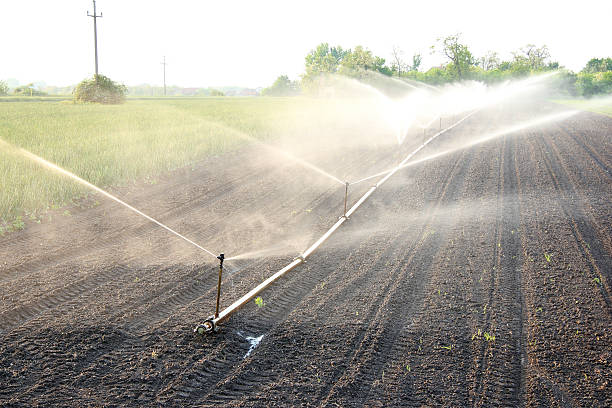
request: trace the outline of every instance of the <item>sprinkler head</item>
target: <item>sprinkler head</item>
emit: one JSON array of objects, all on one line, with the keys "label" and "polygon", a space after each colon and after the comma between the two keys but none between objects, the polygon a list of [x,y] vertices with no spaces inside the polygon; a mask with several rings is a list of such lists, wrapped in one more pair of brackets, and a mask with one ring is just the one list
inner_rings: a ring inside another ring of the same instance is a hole
[{"label": "sprinkler head", "polygon": [[224,262],[225,257],[223,253],[221,253],[218,257],[217,255],[217,259],[221,260],[220,261],[220,265],[222,266],[223,264],[223,260]]},{"label": "sprinkler head", "polygon": [[214,322],[214,318],[215,317],[211,316],[203,323],[198,325],[194,328],[194,334],[201,335],[208,333],[217,332],[218,328]]}]

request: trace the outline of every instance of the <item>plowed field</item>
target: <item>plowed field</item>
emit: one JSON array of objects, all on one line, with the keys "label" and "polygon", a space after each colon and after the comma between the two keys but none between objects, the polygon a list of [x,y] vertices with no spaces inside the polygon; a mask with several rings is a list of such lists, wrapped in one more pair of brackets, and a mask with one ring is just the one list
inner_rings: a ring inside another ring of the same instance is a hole
[{"label": "plowed field", "polygon": [[[540,406],[551,407],[612,407],[612,117],[582,112],[564,121],[503,136],[399,171],[366,202],[315,255],[262,293],[263,307],[251,302],[226,322],[217,334],[199,337],[191,329],[213,312],[217,273],[215,260],[112,202],[93,196],[70,210],[71,214],[0,237],[0,406]],[[290,231],[302,231],[303,244],[310,244],[335,222],[342,210],[344,187],[314,178],[296,185],[293,166],[270,165],[268,156],[255,155],[247,147],[166,175],[158,183],[114,190],[122,199],[206,246],[231,254],[244,248],[271,245]],[[451,141],[483,134],[499,123],[518,123],[563,108],[546,105],[521,109],[496,108],[480,111],[434,141],[419,157],[442,148]],[[224,278],[222,306],[226,306],[292,260],[298,251],[259,259]],[[378,161],[384,169],[397,161],[381,153],[363,150],[363,161]],[[350,193],[354,201],[368,185],[364,184]],[[248,340],[263,336],[256,348]],[[362,163],[347,160],[347,170]]]}]

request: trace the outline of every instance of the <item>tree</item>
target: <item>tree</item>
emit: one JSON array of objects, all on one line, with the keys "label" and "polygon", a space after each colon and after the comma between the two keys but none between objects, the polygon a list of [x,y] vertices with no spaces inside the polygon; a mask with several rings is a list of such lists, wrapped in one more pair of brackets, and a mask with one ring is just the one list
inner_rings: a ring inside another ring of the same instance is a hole
[{"label": "tree", "polygon": [[5,81],[0,81],[0,96],[2,96],[7,95],[9,90],[8,86]]},{"label": "tree", "polygon": [[367,75],[367,71],[375,71],[387,75],[391,75],[392,70],[385,66],[385,61],[383,58],[373,55],[371,51],[361,46],[357,46],[354,51],[349,51],[345,54],[340,63],[340,67],[338,72],[344,75],[361,78]]},{"label": "tree", "polygon": [[612,58],[593,58],[588,61],[585,67],[582,71],[584,73],[590,73],[605,72],[612,71]]},{"label": "tree", "polygon": [[106,104],[118,104],[124,102],[127,91],[127,87],[124,85],[116,83],[106,76],[98,74],[93,76],[93,78],[84,80],[78,84],[74,92],[74,97],[76,101],[83,102],[90,102]]},{"label": "tree", "polygon": [[298,94],[298,87],[296,83],[289,80],[288,75],[280,75],[270,87],[266,88],[262,91],[262,95],[267,96],[292,96]]},{"label": "tree", "polygon": [[460,42],[460,34],[454,34],[438,40],[441,53],[449,60],[452,65],[450,69],[459,80],[467,78],[470,69],[475,63],[474,58],[466,45]]},{"label": "tree", "polygon": [[422,61],[422,57],[421,54],[417,53],[413,55],[412,60],[412,64],[410,67],[410,71],[418,71]]},{"label": "tree", "polygon": [[518,51],[513,53],[516,62],[527,65],[531,70],[541,70],[546,69],[547,61],[550,57],[549,51],[546,45],[540,46],[542,47],[537,47],[533,44],[527,44]]},{"label": "tree", "polygon": [[328,43],[321,43],[306,56],[306,76],[314,77],[322,73],[334,73],[337,71],[341,61],[349,52],[344,50],[340,47],[329,47]]},{"label": "tree", "polygon": [[393,46],[392,51],[392,58],[391,71],[396,72],[399,77],[403,73],[401,72],[408,68],[407,64],[403,60],[403,52],[398,46]]},{"label": "tree", "polygon": [[492,51],[488,51],[484,56],[480,58],[479,63],[481,68],[486,71],[489,71],[500,68],[500,60],[497,52]]}]

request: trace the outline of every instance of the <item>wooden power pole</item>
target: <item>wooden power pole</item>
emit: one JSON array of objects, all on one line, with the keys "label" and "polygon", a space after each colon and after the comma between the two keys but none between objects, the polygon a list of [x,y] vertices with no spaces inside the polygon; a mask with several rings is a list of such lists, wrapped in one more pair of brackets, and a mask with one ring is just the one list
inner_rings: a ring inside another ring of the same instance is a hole
[{"label": "wooden power pole", "polygon": [[163,76],[164,92],[164,96],[166,96],[166,64],[167,66],[166,60],[164,55],[163,57],[163,62],[161,63],[163,66]]},{"label": "wooden power pole", "polygon": [[99,15],[96,14],[96,2],[97,1],[93,0],[93,14],[89,14],[89,10],[87,13],[87,16],[92,17],[94,21],[94,34],[95,56],[95,75],[98,76],[98,59],[97,38],[97,18],[101,18],[102,17],[102,13]]}]

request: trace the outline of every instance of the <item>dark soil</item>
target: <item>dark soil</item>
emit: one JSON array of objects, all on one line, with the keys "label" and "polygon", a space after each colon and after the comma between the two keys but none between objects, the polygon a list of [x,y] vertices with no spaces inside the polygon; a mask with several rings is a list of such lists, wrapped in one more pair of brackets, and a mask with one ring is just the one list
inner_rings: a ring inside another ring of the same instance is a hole
[{"label": "dark soil", "polygon": [[[612,407],[612,117],[583,113],[544,128],[532,128],[399,171],[363,205],[317,253],[262,293],[263,307],[251,302],[228,320],[215,335],[194,337],[191,329],[213,312],[217,274],[215,259],[114,203],[93,195],[62,215],[0,238],[0,406],[546,406]],[[153,183],[114,190],[119,197],[211,250],[233,254],[285,242],[298,246],[265,258],[231,263],[223,283],[222,306],[226,306],[288,263],[333,224],[342,211],[343,187],[288,163],[272,164],[269,157],[245,148],[166,175]],[[502,123],[514,124],[562,108],[545,105],[482,110],[439,138],[419,156],[446,148],[453,140],[480,135]],[[342,166],[347,175],[369,163],[379,170],[389,167],[422,140],[414,134],[412,142],[392,153],[354,149]],[[350,192],[353,202],[370,186],[364,182]],[[252,353],[247,337],[264,336]]]}]

